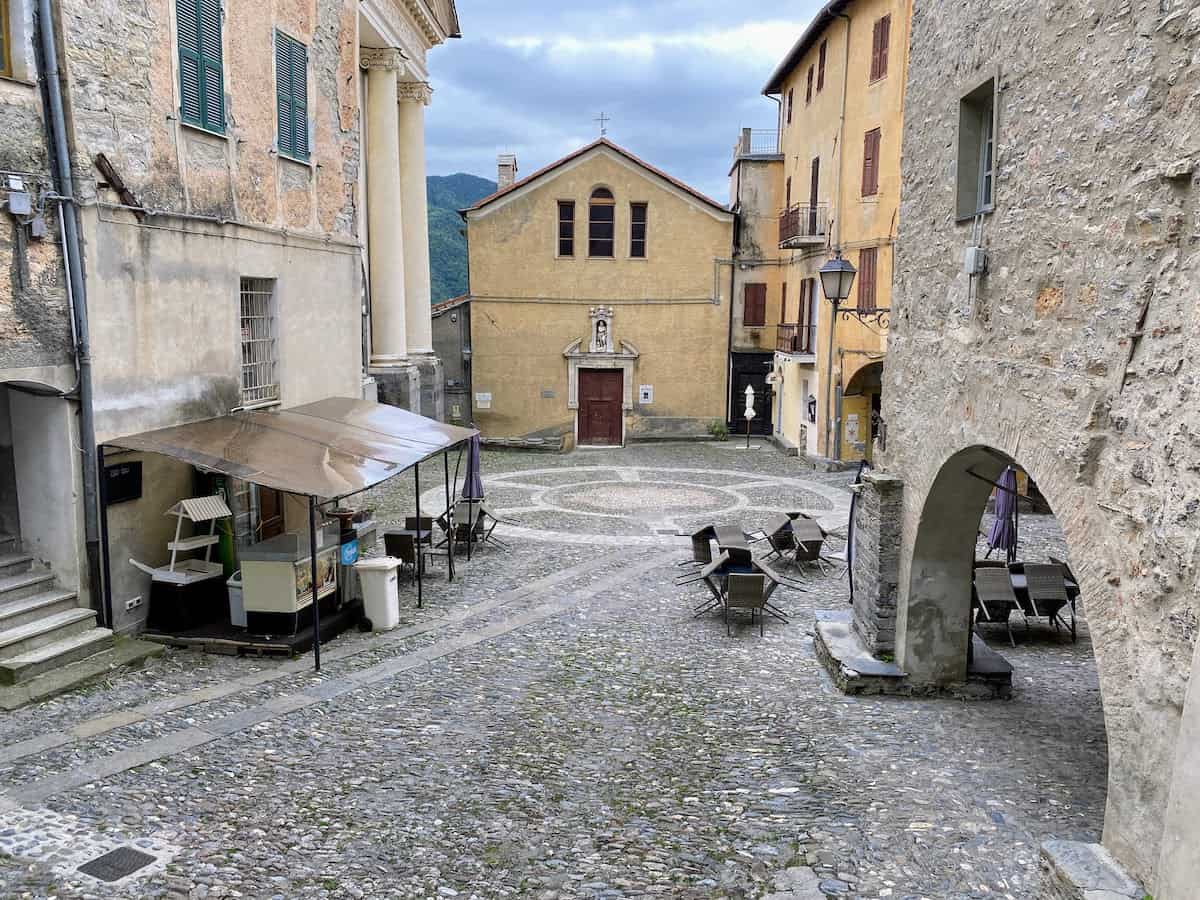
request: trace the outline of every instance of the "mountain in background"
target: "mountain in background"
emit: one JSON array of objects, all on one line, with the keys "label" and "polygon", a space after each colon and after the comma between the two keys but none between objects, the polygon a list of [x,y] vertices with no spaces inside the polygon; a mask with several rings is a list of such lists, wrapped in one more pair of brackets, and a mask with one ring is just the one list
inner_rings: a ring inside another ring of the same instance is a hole
[{"label": "mountain in background", "polygon": [[427,176],[428,212],[432,299],[434,303],[466,294],[468,287],[467,243],[464,234],[465,225],[458,211],[495,192],[498,185],[493,181],[462,173],[446,176]]}]

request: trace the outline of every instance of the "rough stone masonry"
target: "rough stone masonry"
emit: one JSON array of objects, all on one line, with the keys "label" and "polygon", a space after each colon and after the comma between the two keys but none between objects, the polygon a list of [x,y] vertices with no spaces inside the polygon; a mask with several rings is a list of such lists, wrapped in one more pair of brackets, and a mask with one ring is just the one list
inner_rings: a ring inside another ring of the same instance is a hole
[{"label": "rough stone masonry", "polygon": [[[1066,534],[1095,643],[1110,751],[1104,845],[1142,883],[1153,885],[1194,641],[1200,621],[1196,569],[1200,522],[1200,397],[1197,391],[1200,226],[1200,2],[1181,0],[1024,3],[1014,0],[916,3],[905,113],[903,187],[884,410],[890,433],[883,468],[904,481],[904,519],[897,620],[898,658],[919,649],[909,628],[931,577],[923,561],[954,549],[936,546],[937,518],[956,514],[949,483],[959,484],[965,460],[987,460],[986,446],[1013,458],[1035,478]],[[974,242],[971,220],[956,222],[956,183],[960,98],[991,76],[998,80],[994,210],[981,221],[990,266],[981,278],[963,274],[964,249]],[[939,613],[966,618],[965,606]]]}]

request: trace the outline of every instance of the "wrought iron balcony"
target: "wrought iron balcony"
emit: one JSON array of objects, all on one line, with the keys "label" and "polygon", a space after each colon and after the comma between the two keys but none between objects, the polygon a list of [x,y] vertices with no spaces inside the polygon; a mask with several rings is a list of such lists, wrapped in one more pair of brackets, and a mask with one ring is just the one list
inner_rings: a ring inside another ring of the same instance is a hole
[{"label": "wrought iron balcony", "polygon": [[777,336],[776,349],[780,352],[805,355],[815,355],[816,325],[782,324],[777,326]]},{"label": "wrought iron balcony", "polygon": [[781,214],[779,221],[779,247],[785,249],[808,246],[819,246],[826,243],[828,236],[829,210],[828,204],[809,205],[799,204],[790,207]]}]

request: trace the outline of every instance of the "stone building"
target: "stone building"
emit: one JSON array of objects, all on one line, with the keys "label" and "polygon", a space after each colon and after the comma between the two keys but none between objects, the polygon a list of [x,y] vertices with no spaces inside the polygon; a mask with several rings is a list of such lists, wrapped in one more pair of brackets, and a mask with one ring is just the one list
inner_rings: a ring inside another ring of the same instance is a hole
[{"label": "stone building", "polygon": [[1195,420],[1200,302],[1200,10],[1194,2],[1037,7],[1014,0],[968,1],[916,6],[905,106],[902,194],[883,409],[889,430],[882,475],[862,490],[885,495],[864,506],[900,510],[878,519],[867,545],[899,547],[893,570],[878,573],[896,584],[895,660],[913,685],[939,687],[966,679],[974,535],[994,478],[1013,460],[1033,477],[1064,530],[1095,650],[1110,748],[1103,847],[1158,900],[1194,898],[1200,873],[1200,676],[1194,661],[1200,620],[1197,580],[1200,450]]},{"label": "stone building", "polygon": [[728,259],[734,215],[728,210],[603,137],[524,179],[510,183],[463,212],[468,232],[470,282],[472,378],[475,424],[487,437],[619,446],[628,439],[706,435],[712,423],[725,421],[728,356]]},{"label": "stone building", "polygon": [[[57,241],[56,204],[46,208],[47,237],[34,238],[28,225],[5,230],[0,242],[7,270],[0,293],[0,334],[14,336],[0,350],[9,420],[32,402],[40,407],[10,431],[44,457],[75,470],[71,447],[91,441],[71,432],[75,407],[69,301],[88,314],[95,441],[213,417],[238,409],[296,405],[330,396],[373,396],[436,415],[441,388],[431,339],[422,116],[429,97],[426,52],[459,32],[453,0],[315,0],[289,5],[222,4],[219,0],[156,0],[147,5],[116,4],[104,10],[70,0],[54,5],[54,21],[37,23],[38,0],[0,0],[7,4],[5,77],[0,79],[0,167],[33,173],[35,206],[48,170],[40,73],[32,49],[39,25],[57,38],[60,80],[87,290],[67,298]],[[80,579],[82,504],[58,469],[0,479],[0,498],[17,494],[21,509],[62,520],[33,528],[22,519],[19,542],[92,607],[112,607],[106,622],[118,631],[136,630],[144,617],[149,578],[128,564],[130,556],[158,566],[169,535],[163,510],[194,491],[192,467],[126,452],[108,452],[99,465],[111,475],[141,470],[136,494],[104,507],[109,554],[103,603],[92,579]],[[283,498],[232,485],[245,514],[239,521],[244,537],[260,532],[263,520],[290,516]],[[13,382],[67,391],[67,397],[16,395]]]},{"label": "stone building", "polygon": [[745,387],[754,387],[756,417],[751,423],[751,433],[770,435],[778,424],[778,395],[772,393],[768,378],[773,369],[776,345],[785,332],[783,310],[787,298],[785,272],[791,254],[778,251],[778,218],[783,208],[783,157],[779,150],[779,132],[743,129],[735,146],[730,174],[730,205],[737,216],[732,253],[732,291],[730,339],[729,426],[731,432],[744,433]]},{"label": "stone building", "polygon": [[[785,262],[780,279],[781,311],[777,333],[774,375],[778,393],[775,440],[804,455],[842,461],[870,458],[878,420],[899,199],[901,126],[908,48],[909,0],[834,0],[823,7],[774,72],[762,93],[779,101],[781,204],[775,245]],[[859,270],[854,291],[835,320],[832,305],[823,300],[817,272],[833,252],[841,252]]]}]

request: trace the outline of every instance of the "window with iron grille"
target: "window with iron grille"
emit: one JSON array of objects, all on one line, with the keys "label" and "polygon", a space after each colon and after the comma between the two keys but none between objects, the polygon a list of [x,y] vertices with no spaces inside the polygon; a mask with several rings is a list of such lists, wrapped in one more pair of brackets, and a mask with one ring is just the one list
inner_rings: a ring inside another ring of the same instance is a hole
[{"label": "window with iron grille", "polygon": [[183,121],[217,133],[225,133],[222,34],[222,15],[221,0],[176,0],[181,100],[180,113]]},{"label": "window with iron grille", "polygon": [[301,161],[307,161],[309,157],[309,147],[307,101],[307,49],[305,45],[276,29],[275,36],[275,47],[277,103],[278,151],[283,155]]},{"label": "window with iron grille", "polygon": [[631,215],[631,233],[630,256],[634,258],[646,258],[647,224],[647,213],[648,207],[645,202],[640,203],[631,203],[630,207]]},{"label": "window with iron grille", "polygon": [[274,279],[242,277],[240,287],[241,360],[241,396],[243,408],[278,403],[281,398],[277,374],[277,360]]},{"label": "window with iron grille", "polygon": [[564,257],[570,257],[574,255],[575,216],[575,201],[558,201],[558,255]]}]

